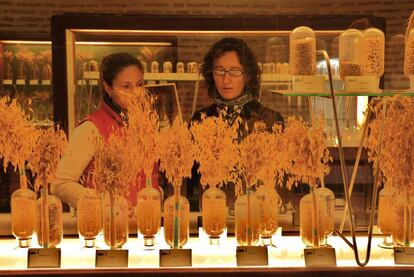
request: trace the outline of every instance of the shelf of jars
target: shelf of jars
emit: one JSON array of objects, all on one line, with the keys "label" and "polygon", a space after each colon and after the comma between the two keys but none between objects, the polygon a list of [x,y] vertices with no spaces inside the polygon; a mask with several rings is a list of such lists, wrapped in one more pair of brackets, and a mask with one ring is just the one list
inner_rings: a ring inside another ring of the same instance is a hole
[{"label": "shelf of jars", "polygon": [[[205,79],[197,73],[145,73],[145,80],[150,81],[200,81]],[[262,74],[261,77],[262,82],[280,82],[287,83],[292,82],[292,76],[288,74]],[[98,73],[94,71],[95,75],[85,72],[84,75],[89,76],[77,81],[77,85],[83,85],[89,81],[92,85],[97,85],[100,77],[95,74]],[[10,82],[11,85],[11,79]]]},{"label": "shelf of jars", "polygon": [[[200,228],[199,237],[190,237],[188,241],[182,248],[191,250],[192,268],[237,268],[236,252],[237,242],[235,237],[226,237],[226,232],[221,236],[218,245],[210,245],[208,236]],[[305,268],[304,251],[305,246],[299,236],[282,236],[280,227],[278,231],[273,237],[273,245],[267,246],[268,260],[268,268],[278,269],[285,268]],[[107,249],[103,236],[99,235],[96,240],[96,248],[85,248],[82,240],[74,237],[64,238],[57,247],[61,250],[61,269],[94,269],[96,250]],[[144,241],[142,235],[129,238],[122,248],[128,251],[128,268],[141,269],[160,269],[160,249],[169,249],[169,245],[165,242],[162,229],[157,234],[155,239],[156,243],[153,247],[143,247]],[[15,239],[3,238],[0,241],[0,271],[26,269],[28,260],[28,248],[17,248],[17,243]],[[375,236],[372,242],[372,254],[370,262],[366,267],[395,267],[392,249],[386,249],[378,246],[383,242],[383,237]],[[328,244],[336,249],[336,263],[337,268],[346,267],[357,267],[352,249],[339,237],[331,236],[327,240]],[[357,237],[358,243],[365,244],[368,239],[364,235]],[[33,247],[39,247],[33,241]],[[32,240],[36,241],[35,235]]]},{"label": "shelf of jars", "polygon": [[[402,96],[414,96],[414,90],[383,90],[375,92],[356,92],[336,91],[334,92],[335,96],[350,96],[348,97],[357,96],[370,96],[374,97],[389,96],[401,95]],[[331,97],[331,93],[327,91],[321,92],[307,92],[303,91],[281,90],[267,90],[270,92],[287,96],[312,96],[327,97]]]}]

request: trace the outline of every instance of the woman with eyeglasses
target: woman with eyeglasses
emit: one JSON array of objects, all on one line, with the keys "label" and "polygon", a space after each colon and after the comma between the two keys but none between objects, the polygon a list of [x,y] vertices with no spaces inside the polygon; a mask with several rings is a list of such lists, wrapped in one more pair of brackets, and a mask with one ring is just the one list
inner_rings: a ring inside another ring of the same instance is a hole
[{"label": "woman with eyeglasses", "polygon": [[258,66],[256,58],[250,48],[242,39],[232,38],[224,38],[214,44],[205,57],[202,72],[208,91],[209,96],[214,100],[213,104],[202,109],[194,114],[192,119],[200,121],[203,112],[207,116],[218,116],[219,112],[223,112],[231,125],[239,115],[242,120],[248,124],[250,131],[253,127],[255,121],[263,121],[269,129],[275,123],[283,124],[283,117],[277,112],[265,107],[258,101],[260,88],[260,70]]},{"label": "woman with eyeglasses", "polygon": [[[205,57],[202,72],[208,91],[209,96],[213,99],[214,103],[194,113],[192,121],[200,121],[204,113],[207,117],[213,116],[217,116],[221,113],[224,114],[229,124],[233,124],[239,116],[242,120],[239,135],[243,136],[247,135],[243,124],[247,124],[249,133],[253,130],[254,123],[259,121],[266,124],[266,128],[270,131],[274,123],[283,124],[284,120],[281,114],[264,106],[258,101],[260,88],[260,70],[258,66],[257,61],[252,51],[242,39],[232,38],[224,38],[213,45]],[[194,190],[198,189],[201,203],[201,191],[200,180],[201,176],[198,172],[198,165],[194,164],[192,171],[192,177],[189,181],[188,187]],[[227,204],[230,214],[233,209],[235,196],[233,184],[228,184],[226,190],[227,200]],[[195,190],[193,194],[197,194]]]},{"label": "woman with eyeglasses", "polygon": [[[78,199],[85,192],[87,187],[93,188],[91,173],[94,168],[94,151],[93,138],[99,136],[105,139],[112,133],[122,127],[127,119],[127,112],[130,99],[134,97],[139,89],[143,89],[144,83],[144,72],[142,64],[134,57],[126,53],[117,53],[106,56],[102,61],[100,74],[101,80],[102,101],[99,108],[84,119],[74,130],[64,155],[58,164],[58,168],[56,174],[56,180],[51,187],[51,192],[72,207],[76,208]],[[136,204],[136,196],[139,189],[145,186],[144,182],[143,183],[131,184],[128,197],[130,219],[133,215],[133,209]],[[158,170],[155,165],[152,177],[154,187],[158,187]]]}]

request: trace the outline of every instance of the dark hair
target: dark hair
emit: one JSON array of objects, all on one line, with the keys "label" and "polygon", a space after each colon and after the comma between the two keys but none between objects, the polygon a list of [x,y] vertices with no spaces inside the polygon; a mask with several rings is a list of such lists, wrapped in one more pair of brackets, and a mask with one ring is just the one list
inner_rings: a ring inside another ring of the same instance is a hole
[{"label": "dark hair", "polygon": [[[138,59],[127,53],[115,53],[107,56],[102,60],[100,73],[102,82],[105,81],[108,85],[112,86],[114,80],[119,72],[124,68],[130,66],[135,66],[142,72],[144,72],[142,63]],[[103,93],[104,91],[103,84],[101,87]]]},{"label": "dark hair", "polygon": [[260,70],[255,56],[252,51],[242,39],[232,38],[224,38],[214,44],[204,58],[204,62],[202,70],[202,74],[205,80],[208,90],[208,94],[213,98],[217,97],[218,93],[215,84],[213,73],[214,60],[220,57],[227,52],[235,51],[246,75],[246,82],[244,90],[256,98],[259,96],[260,84]]}]

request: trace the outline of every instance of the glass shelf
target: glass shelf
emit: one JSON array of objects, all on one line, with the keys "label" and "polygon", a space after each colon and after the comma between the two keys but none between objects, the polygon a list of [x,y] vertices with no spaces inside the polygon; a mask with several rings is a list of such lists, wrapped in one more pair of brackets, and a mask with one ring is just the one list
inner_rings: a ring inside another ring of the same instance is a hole
[{"label": "glass shelf", "polygon": [[[414,96],[414,91],[408,90],[381,90],[383,91],[373,92],[345,92],[343,91],[339,92],[335,92],[335,96],[375,96],[373,97],[382,96],[392,96],[396,95],[409,96]],[[332,95],[328,92],[304,92],[300,91],[282,90],[267,90],[270,92],[286,96],[314,96],[325,97],[329,97]]]}]

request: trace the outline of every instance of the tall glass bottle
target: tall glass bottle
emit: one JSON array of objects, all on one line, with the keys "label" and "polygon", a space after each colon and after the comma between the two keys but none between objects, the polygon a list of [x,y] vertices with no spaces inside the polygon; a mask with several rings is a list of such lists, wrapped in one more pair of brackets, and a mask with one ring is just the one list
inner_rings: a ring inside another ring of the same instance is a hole
[{"label": "tall glass bottle", "polygon": [[116,249],[121,248],[127,242],[128,236],[128,204],[127,200],[123,196],[112,193],[107,192],[104,196],[103,201],[103,230],[105,243],[112,249]]},{"label": "tall glass bottle", "polygon": [[260,232],[260,204],[258,198],[252,192],[248,190],[246,194],[238,197],[235,202],[235,232],[238,245],[243,246],[253,246],[257,244],[259,240]]},{"label": "tall glass bottle", "polygon": [[210,188],[203,192],[202,201],[202,222],[203,228],[206,234],[209,235],[211,245],[212,244],[218,244],[218,240],[220,236],[224,231],[226,227],[226,218],[227,214],[226,201],[226,196],[224,192],[220,189],[216,188]]},{"label": "tall glass bottle", "polygon": [[37,203],[37,218],[36,231],[39,245],[46,248],[56,247],[61,241],[63,237],[63,228],[62,209],[62,205],[60,200],[58,197],[48,194],[48,190],[47,186],[42,186],[42,194]]},{"label": "tall glass bottle", "polygon": [[170,247],[175,248],[181,248],[187,243],[189,236],[189,219],[190,209],[188,200],[184,197],[180,195],[180,189],[176,189],[179,190],[173,195],[167,198],[164,203],[164,232],[165,240]]},{"label": "tall glass bottle", "polygon": [[260,234],[262,241],[263,245],[272,245],[272,235],[277,232],[278,224],[278,219],[280,198],[275,189],[267,186],[261,186],[255,193],[260,205]]},{"label": "tall glass bottle", "polygon": [[393,247],[393,242],[390,236],[392,233],[395,218],[394,199],[389,190],[384,188],[379,192],[378,203],[378,223],[377,223],[379,230],[384,236],[384,241],[378,246],[382,247],[387,248]]},{"label": "tall glass bottle", "polygon": [[99,195],[96,190],[90,189],[86,189],[85,193],[81,196],[77,203],[77,219],[78,231],[80,235],[84,238],[85,243],[85,247],[95,247],[95,239],[102,229],[102,214],[101,199]]},{"label": "tall glass bottle", "polygon": [[315,75],[316,71],[316,43],[315,34],[313,30],[308,27],[302,26],[294,29],[291,33],[289,38],[290,46],[290,73],[293,75]]},{"label": "tall glass bottle", "polygon": [[19,243],[19,247],[29,247],[30,240],[33,234],[35,229],[36,217],[36,194],[31,190],[27,189],[26,176],[21,174],[20,179],[21,187],[14,192],[11,197],[11,205],[12,227],[12,232],[14,236],[18,239]]},{"label": "tall glass bottle", "polygon": [[339,71],[341,79],[344,80],[346,76],[361,76],[363,73],[362,56],[361,58],[362,46],[362,32],[358,30],[354,29],[348,29],[342,33],[339,37]]},{"label": "tall glass bottle", "polygon": [[159,232],[161,224],[161,203],[162,199],[160,191],[156,189],[152,186],[152,178],[147,178],[147,186],[138,192],[137,200],[138,222],[138,230],[144,237],[144,242],[145,246],[154,246],[154,239],[155,235]]},{"label": "tall glass bottle", "polygon": [[319,248],[324,242],[326,234],[332,233],[334,216],[334,197],[332,200],[332,194],[328,192],[329,190],[325,188],[321,189],[317,189],[312,187],[311,192],[300,199],[300,236],[307,247]]}]

